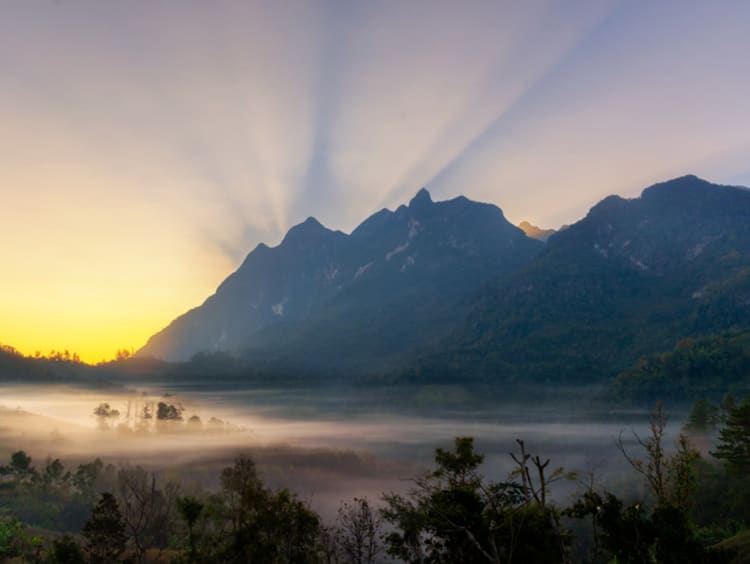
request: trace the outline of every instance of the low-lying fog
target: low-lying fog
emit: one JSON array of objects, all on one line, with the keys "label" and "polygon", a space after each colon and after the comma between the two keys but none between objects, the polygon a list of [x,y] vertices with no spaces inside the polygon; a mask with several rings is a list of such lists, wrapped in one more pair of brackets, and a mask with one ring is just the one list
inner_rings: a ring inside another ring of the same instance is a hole
[{"label": "low-lying fog", "polygon": [[[594,469],[597,482],[619,492],[639,486],[614,443],[621,432],[635,454],[639,454],[631,430],[646,435],[649,415],[645,412],[590,408],[576,393],[511,402],[498,390],[468,390],[458,387],[342,389],[270,390],[178,388],[151,384],[148,388],[107,393],[48,387],[0,387],[0,461],[5,462],[12,451],[24,449],[39,463],[47,457],[58,457],[71,465],[99,457],[106,462],[139,464],[168,471],[179,471],[180,478],[209,487],[216,486],[219,473],[240,451],[254,456],[267,484],[293,488],[326,516],[331,514],[342,499],[366,495],[375,500],[382,491],[407,489],[410,478],[431,465],[435,448],[450,446],[455,436],[473,436],[478,450],[486,455],[484,474],[492,479],[504,479],[513,466],[508,453],[516,449],[515,439],[524,439],[528,451],[552,459],[551,465],[586,474]],[[179,421],[157,420],[158,401],[181,410]],[[562,501],[578,487],[572,483],[560,486],[552,493]],[[682,417],[674,413],[669,427],[671,437],[678,433]],[[103,404],[109,405],[97,417],[93,411]],[[152,417],[143,417],[144,407]]]}]

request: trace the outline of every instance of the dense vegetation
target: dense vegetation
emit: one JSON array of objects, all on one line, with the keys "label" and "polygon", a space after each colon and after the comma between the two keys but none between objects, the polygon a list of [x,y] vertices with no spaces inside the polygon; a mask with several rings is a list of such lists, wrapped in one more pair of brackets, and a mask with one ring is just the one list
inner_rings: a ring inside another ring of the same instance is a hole
[{"label": "dense vegetation", "polygon": [[[690,432],[700,439],[715,425],[721,428],[711,454],[700,454],[684,434],[672,445],[665,441],[667,418],[660,406],[652,413],[649,435],[636,438],[642,452],[633,452],[619,442],[621,453],[645,486],[642,497],[622,498],[598,484],[595,475],[583,476],[552,466],[550,460],[531,454],[521,439],[511,455],[516,467],[504,481],[489,480],[480,473],[484,457],[475,450],[472,438],[456,438],[453,449],[436,449],[434,468],[414,478],[408,492],[383,494],[379,509],[365,497],[342,503],[336,521],[328,524],[290,490],[267,488],[251,458],[241,455],[221,472],[218,490],[204,490],[143,467],[116,466],[97,460],[67,470],[61,460],[47,460],[39,469],[24,451],[15,452],[0,470],[0,558],[26,562],[173,562],[372,563],[387,558],[416,563],[481,562],[586,562],[677,563],[742,562],[747,552],[750,514],[750,399],[708,412],[722,415],[703,422],[700,406],[692,419]],[[554,484],[560,480],[574,480],[581,486],[577,499],[565,506],[554,500]]]},{"label": "dense vegetation", "polygon": [[584,219],[550,238],[544,251],[525,267],[486,286],[475,301],[465,323],[436,349],[406,370],[402,378],[412,381],[479,379],[490,382],[588,383],[605,381],[628,368],[642,356],[669,350],[681,339],[710,336],[728,330],[747,330],[750,326],[750,190],[712,185],[695,177],[684,177],[646,189],[640,198],[628,200],[613,196],[595,205]]},{"label": "dense vegetation", "polygon": [[108,387],[113,385],[102,378],[100,373],[93,367],[81,362],[77,354],[66,351],[51,351],[46,356],[38,352],[31,356],[25,356],[11,346],[0,344],[0,382],[25,384],[38,383],[46,383],[84,384],[89,387],[99,385]]},{"label": "dense vegetation", "polygon": [[0,383],[24,385],[33,384],[61,384],[87,388],[119,388],[142,380],[171,379],[183,381],[220,379],[224,381],[238,380],[245,384],[298,383],[310,380],[308,372],[284,372],[260,369],[239,358],[222,352],[197,354],[187,362],[170,363],[150,358],[137,358],[123,350],[117,352],[115,359],[92,365],[82,362],[75,353],[54,351],[47,354],[24,355],[12,346],[0,344]]},{"label": "dense vegetation", "polygon": [[699,400],[719,401],[726,393],[741,397],[750,393],[750,332],[726,334],[699,339],[686,339],[679,342],[670,352],[644,357],[632,368],[623,372],[612,382],[607,392],[608,398],[614,402],[647,405],[659,399],[672,405]]}]

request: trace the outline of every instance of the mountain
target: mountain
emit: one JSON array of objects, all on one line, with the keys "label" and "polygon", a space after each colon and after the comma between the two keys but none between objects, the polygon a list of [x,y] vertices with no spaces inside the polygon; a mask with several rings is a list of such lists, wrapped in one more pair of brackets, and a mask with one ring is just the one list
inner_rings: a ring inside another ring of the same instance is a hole
[{"label": "mountain", "polygon": [[439,341],[467,314],[470,298],[482,285],[529,262],[543,248],[543,244],[525,236],[520,229],[510,224],[497,206],[474,202],[463,197],[436,203],[424,188],[408,204],[394,211],[382,210],[366,220],[349,235],[327,229],[312,218],[292,228],[276,248],[259,245],[202,305],[181,316],[150,339],[137,355],[158,357],[167,360],[186,360],[198,352],[227,351],[248,357],[258,363],[276,363],[307,370],[326,371],[355,370],[377,372],[398,364],[402,358]]},{"label": "mountain", "polygon": [[547,229],[541,228],[532,224],[527,221],[522,221],[518,226],[528,237],[542,241],[546,241],[550,236],[557,232],[555,229]]},{"label": "mountain", "polygon": [[640,356],[671,349],[681,338],[708,335],[721,330],[750,327],[750,191],[744,188],[711,184],[692,175],[647,187],[637,199],[610,196],[592,208],[585,218],[550,238],[543,252],[521,269],[486,286],[477,297],[465,322],[431,354],[423,356],[404,377],[412,380],[464,378],[467,373],[480,380],[514,382],[524,381],[582,383],[599,381],[631,366]]}]

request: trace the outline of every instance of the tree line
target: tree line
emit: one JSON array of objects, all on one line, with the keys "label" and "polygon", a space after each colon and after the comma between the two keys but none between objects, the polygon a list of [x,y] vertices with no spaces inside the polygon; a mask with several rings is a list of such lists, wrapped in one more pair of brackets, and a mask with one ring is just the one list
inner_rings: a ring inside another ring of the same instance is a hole
[{"label": "tree line", "polygon": [[[744,562],[750,543],[741,542],[750,526],[750,399],[729,406],[709,455],[699,453],[685,432],[672,443],[665,438],[669,419],[660,405],[652,412],[647,436],[635,435],[633,448],[621,437],[616,447],[646,488],[638,499],[621,497],[597,484],[595,476],[572,473],[531,452],[520,438],[509,453],[514,469],[503,481],[489,480],[480,472],[485,459],[469,436],[456,438],[451,449],[437,448],[432,469],[412,478],[407,491],[383,494],[378,502],[359,497],[341,504],[335,522],[328,523],[290,489],[270,489],[263,481],[252,458],[242,455],[221,471],[215,492],[191,488],[140,466],[115,466],[96,460],[68,471],[58,458],[36,468],[26,452],[16,451],[0,470],[0,560],[14,558],[20,561],[59,563],[109,562],[244,563],[372,564],[384,560],[429,564],[464,562],[496,564],[536,562],[699,563]],[[554,501],[554,485],[562,480],[578,482],[582,491],[571,504]]]},{"label": "tree line", "polygon": [[197,432],[201,431],[212,432],[226,432],[240,430],[239,426],[215,417],[210,417],[205,423],[198,414],[187,416],[181,403],[174,404],[164,401],[159,401],[148,398],[128,399],[122,410],[114,408],[110,403],[103,402],[97,405],[92,412],[99,430],[114,430],[125,433],[177,432],[182,431]]}]

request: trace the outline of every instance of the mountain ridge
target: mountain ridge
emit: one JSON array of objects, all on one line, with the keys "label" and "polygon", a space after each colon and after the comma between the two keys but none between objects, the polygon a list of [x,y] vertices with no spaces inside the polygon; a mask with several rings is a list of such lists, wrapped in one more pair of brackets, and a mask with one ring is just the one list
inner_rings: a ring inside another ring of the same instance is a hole
[{"label": "mountain ridge", "polygon": [[555,233],[544,243],[527,237],[520,228],[510,224],[499,207],[461,197],[435,203],[427,190],[420,190],[407,205],[374,213],[348,234],[329,230],[312,218],[292,228],[278,247],[258,246],[205,302],[153,337],[139,354],[151,354],[160,347],[184,360],[197,352],[227,350],[258,367],[354,377],[369,375],[407,381],[596,382],[630,366],[639,356],[669,349],[681,338],[750,325],[750,191],[741,187],[714,185],[691,174],[646,187],[637,198],[607,197],[594,205],[583,219]]},{"label": "mountain ridge", "polygon": [[689,336],[700,336],[727,329],[750,327],[750,191],[736,187],[715,185],[691,175],[647,187],[638,198],[607,197],[591,208],[587,216],[549,239],[545,248],[529,265],[483,290],[462,327],[434,353],[415,363],[410,377],[456,378],[469,365],[476,377],[491,380],[517,381],[523,379],[540,381],[593,382],[627,368],[641,356],[671,349],[676,341]]},{"label": "mountain ridge", "polygon": [[[384,209],[368,217],[349,234],[328,229],[312,217],[291,228],[277,247],[258,245],[203,304],[185,313],[152,337],[138,353],[173,360],[184,360],[201,351],[227,350],[239,353],[254,346],[252,337],[269,326],[327,316],[326,307],[335,312],[348,299],[346,316],[371,306],[373,302],[390,303],[413,296],[421,284],[428,288],[425,297],[435,294],[430,288],[436,284],[453,300],[453,289],[446,286],[448,280],[459,289],[476,288],[477,281],[504,271],[538,251],[539,246],[506,220],[501,210],[494,205],[474,202],[462,197],[435,203],[424,187],[409,202],[393,211]],[[461,281],[462,275],[476,280]]]}]

